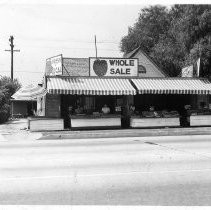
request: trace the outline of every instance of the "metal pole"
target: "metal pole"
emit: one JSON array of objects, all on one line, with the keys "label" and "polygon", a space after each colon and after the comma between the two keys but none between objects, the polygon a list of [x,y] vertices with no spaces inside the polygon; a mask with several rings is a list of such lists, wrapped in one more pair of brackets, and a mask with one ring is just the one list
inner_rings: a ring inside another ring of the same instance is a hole
[{"label": "metal pole", "polygon": [[95,46],[96,56],[96,60],[97,58],[97,47],[96,38],[96,34],[95,36]]}]

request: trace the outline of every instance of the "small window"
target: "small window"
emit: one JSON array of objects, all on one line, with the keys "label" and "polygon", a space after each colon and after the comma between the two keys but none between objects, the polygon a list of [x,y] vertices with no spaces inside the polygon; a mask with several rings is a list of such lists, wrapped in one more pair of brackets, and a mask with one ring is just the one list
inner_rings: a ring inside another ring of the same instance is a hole
[{"label": "small window", "polygon": [[143,65],[139,65],[138,68],[138,74],[145,74],[146,73],[146,69]]}]

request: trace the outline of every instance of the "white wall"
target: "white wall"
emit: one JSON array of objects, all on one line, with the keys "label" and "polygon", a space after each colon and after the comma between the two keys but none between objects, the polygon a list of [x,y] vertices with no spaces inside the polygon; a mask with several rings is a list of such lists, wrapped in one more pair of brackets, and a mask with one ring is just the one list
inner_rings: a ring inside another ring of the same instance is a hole
[{"label": "white wall", "polygon": [[139,65],[141,65],[145,67],[146,69],[146,73],[139,74],[140,77],[165,77],[165,76],[153,62],[145,55],[140,51],[138,51],[138,53],[132,58],[138,58],[139,62]]}]

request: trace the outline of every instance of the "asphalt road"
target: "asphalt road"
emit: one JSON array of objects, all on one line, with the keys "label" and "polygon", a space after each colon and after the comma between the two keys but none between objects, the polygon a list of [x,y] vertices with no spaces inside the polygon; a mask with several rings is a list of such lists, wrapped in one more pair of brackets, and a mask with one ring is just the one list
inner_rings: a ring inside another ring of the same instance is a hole
[{"label": "asphalt road", "polygon": [[60,205],[64,204],[71,205],[151,205],[192,206],[211,205],[211,136],[202,136],[153,137],[92,139],[62,140],[51,140],[23,141],[16,142],[4,141],[0,141],[0,204],[32,205],[37,204]]}]

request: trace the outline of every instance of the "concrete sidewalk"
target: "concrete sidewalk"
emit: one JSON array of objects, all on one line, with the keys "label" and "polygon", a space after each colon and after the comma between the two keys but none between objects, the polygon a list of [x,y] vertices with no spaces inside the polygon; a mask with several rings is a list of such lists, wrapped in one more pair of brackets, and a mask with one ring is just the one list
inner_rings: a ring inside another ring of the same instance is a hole
[{"label": "concrete sidewalk", "polygon": [[8,141],[12,142],[23,141],[30,141],[35,140],[41,137],[43,135],[39,132],[33,133],[27,130],[27,119],[14,119],[16,120],[11,120],[3,124],[0,124],[0,142]]},{"label": "concrete sidewalk", "polygon": [[172,136],[193,135],[211,135],[211,127],[198,127],[184,128],[180,127],[182,128],[157,128],[151,129],[153,128],[145,129],[126,129],[104,130],[94,130],[72,131],[58,131],[46,132],[42,132],[42,137],[37,140],[60,139],[76,139],[97,138],[105,138],[126,137],[136,137],[157,136]]},{"label": "concrete sidewalk", "polygon": [[37,132],[30,132],[27,128],[27,119],[17,119],[0,125],[0,141],[31,141],[35,140],[66,139],[70,139],[105,138],[137,137],[156,136],[171,136],[194,135],[211,135],[211,127],[193,127],[185,128],[181,127],[177,128],[167,128],[169,127],[164,128],[132,129],[124,129],[90,130],[80,130],[74,131],[70,130],[62,131]]}]

